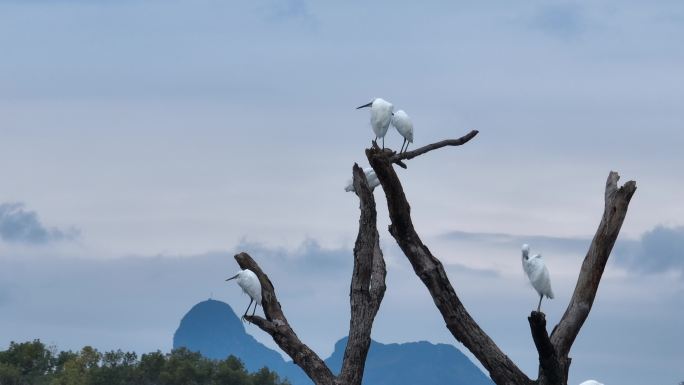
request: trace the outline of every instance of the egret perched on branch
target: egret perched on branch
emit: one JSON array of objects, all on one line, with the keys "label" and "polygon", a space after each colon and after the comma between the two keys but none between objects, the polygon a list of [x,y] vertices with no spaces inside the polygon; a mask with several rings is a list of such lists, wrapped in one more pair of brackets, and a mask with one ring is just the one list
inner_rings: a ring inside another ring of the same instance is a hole
[{"label": "egret perched on branch", "polygon": [[[364,168],[364,172],[369,186],[372,192],[376,186],[377,187],[380,183],[377,176],[372,168]],[[346,187],[345,186],[345,191],[350,192],[355,190],[353,183],[353,179],[350,179]]]},{"label": "egret perched on branch", "polygon": [[[396,129],[404,138],[404,142],[400,151],[400,153],[408,149],[408,143],[413,143],[413,124],[410,118],[402,109],[393,114],[392,118],[391,123]],[[404,149],[404,145],[406,145],[406,149]]]},{"label": "egret perched on branch", "polygon": [[371,107],[371,125],[376,137],[376,142],[378,138],[382,138],[382,144],[384,149],[384,137],[388,130],[392,118],[393,106],[391,103],[380,98],[375,98],[369,103],[356,108],[359,109],[367,107]]},{"label": "egret perched on branch", "polygon": [[605,385],[594,380],[588,380],[586,381],[585,381],[578,385]]},{"label": "egret perched on branch", "polygon": [[256,302],[252,316],[255,314],[257,305],[261,305],[262,297],[261,284],[256,274],[250,270],[244,269],[232,277],[225,280],[228,281],[237,278],[237,283],[250,298],[250,302],[244,314],[241,318],[242,320],[246,316],[253,302]]},{"label": "egret perched on branch", "polygon": [[553,300],[554,296],[552,289],[548,270],[543,261],[541,255],[537,254],[530,257],[529,254],[529,246],[525,243],[522,247],[522,262],[523,268],[535,290],[539,293],[540,297],[539,303],[537,311],[539,312],[543,296],[546,296]]}]

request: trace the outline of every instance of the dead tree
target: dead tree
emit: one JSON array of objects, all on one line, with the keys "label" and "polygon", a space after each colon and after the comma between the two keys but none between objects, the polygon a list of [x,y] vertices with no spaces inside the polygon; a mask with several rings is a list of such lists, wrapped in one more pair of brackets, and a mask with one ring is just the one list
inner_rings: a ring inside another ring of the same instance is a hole
[{"label": "dead tree", "polygon": [[[372,147],[366,150],[366,155],[380,182],[386,197],[390,219],[389,231],[411,264],[417,276],[427,288],[452,335],[469,350],[486,369],[494,382],[499,385],[566,385],[571,360],[569,356],[570,349],[590,311],[606,264],[625,218],[630,200],[636,189],[635,181],[630,181],[618,188],[618,174],[610,171],[605,188],[605,204],[602,218],[582,265],[573,295],[563,316],[549,336],[544,313],[533,311],[528,318],[533,341],[539,356],[538,379],[532,380],[505,354],[468,313],[452,286],[442,264],[421,240],[413,225],[410,206],[393,165],[407,168],[406,161],[440,148],[465,144],[477,135],[478,131],[472,131],[461,138],[442,141],[400,154],[388,149],[380,149],[374,141]],[[335,376],[315,352],[300,341],[289,325],[275,295],[274,288],[267,276],[249,255],[242,253],[235,256],[240,267],[253,270],[261,279],[263,294],[262,303],[266,317],[252,316],[246,318],[272,336],[275,341],[316,384],[357,385],[361,383],[366,357],[370,343],[370,331],[385,291],[385,267],[377,233],[375,203],[362,170],[354,165],[354,186],[360,201],[361,214],[359,222],[359,231],[354,250],[354,267],[351,285],[351,316],[349,338],[340,375]]]}]

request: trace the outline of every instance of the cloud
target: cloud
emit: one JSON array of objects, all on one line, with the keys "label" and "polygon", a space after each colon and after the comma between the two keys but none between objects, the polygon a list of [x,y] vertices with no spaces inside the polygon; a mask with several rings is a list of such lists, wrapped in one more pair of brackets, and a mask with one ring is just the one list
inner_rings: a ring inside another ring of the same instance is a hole
[{"label": "cloud", "polygon": [[539,235],[518,235],[502,233],[469,232],[459,231],[453,231],[440,236],[441,239],[482,243],[498,246],[513,248],[519,248],[522,244],[527,243],[535,245],[535,248],[544,249],[552,249],[565,252],[577,252],[588,247],[590,240],[585,238],[556,237]]},{"label": "cloud", "polygon": [[294,251],[289,251],[284,248],[276,248],[270,247],[258,242],[254,242],[244,239],[239,242],[235,249],[239,251],[244,251],[251,255],[278,261],[289,261],[293,264],[297,264],[299,269],[303,268],[308,271],[315,272],[338,271],[342,270],[346,271],[352,269],[353,254],[352,250],[340,249],[329,249],[321,247],[318,241],[311,238],[307,238]]},{"label": "cloud", "polygon": [[72,240],[78,237],[79,231],[73,228],[65,230],[45,227],[41,222],[36,212],[27,210],[26,211],[24,203],[15,202],[13,203],[4,203],[0,204],[0,239],[9,243],[36,244],[44,244],[55,241]]},{"label": "cloud", "polygon": [[574,38],[580,35],[586,27],[586,23],[583,10],[578,4],[566,3],[564,4],[559,4],[545,5],[540,8],[533,17],[531,21],[531,26],[542,31],[547,34],[562,39],[569,39]]},{"label": "cloud", "polygon": [[476,275],[482,277],[493,278],[500,277],[500,273],[496,270],[493,269],[477,268],[470,267],[466,265],[457,263],[447,263],[446,266],[450,271],[459,273],[464,274]]},{"label": "cloud", "polygon": [[[640,239],[618,239],[612,253],[611,259],[618,265],[634,273],[651,274],[672,271],[677,272],[684,280],[684,226],[678,227],[668,227],[660,225],[640,235]],[[520,235],[500,233],[480,233],[474,232],[452,231],[441,236],[440,239],[444,240],[466,242],[513,249],[519,248],[523,243],[529,243],[537,250],[541,250],[545,253],[558,253],[584,256],[591,242],[590,238],[555,237],[539,235]]]},{"label": "cloud", "polygon": [[306,1],[302,0],[289,0],[287,1],[279,1],[273,4],[273,11],[272,16],[276,19],[280,20],[287,19],[311,19],[312,17],[309,7]]},{"label": "cloud", "polygon": [[673,270],[678,272],[684,280],[684,226],[678,227],[674,227],[656,226],[655,228],[643,234],[638,243],[633,244],[628,247],[622,247],[619,251],[617,261],[622,264],[633,270],[646,273],[660,273]]}]

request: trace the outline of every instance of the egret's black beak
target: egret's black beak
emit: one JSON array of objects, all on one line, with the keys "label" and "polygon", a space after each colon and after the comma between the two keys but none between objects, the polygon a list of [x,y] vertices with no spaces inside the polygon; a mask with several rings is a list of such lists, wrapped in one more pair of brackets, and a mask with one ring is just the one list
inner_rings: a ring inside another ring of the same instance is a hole
[{"label": "egret's black beak", "polygon": [[355,109],[359,109],[372,106],[372,102],[370,102],[366,104],[358,107]]},{"label": "egret's black beak", "polygon": [[227,281],[237,278],[239,274],[236,274],[236,275],[230,278],[226,279],[226,281]]}]

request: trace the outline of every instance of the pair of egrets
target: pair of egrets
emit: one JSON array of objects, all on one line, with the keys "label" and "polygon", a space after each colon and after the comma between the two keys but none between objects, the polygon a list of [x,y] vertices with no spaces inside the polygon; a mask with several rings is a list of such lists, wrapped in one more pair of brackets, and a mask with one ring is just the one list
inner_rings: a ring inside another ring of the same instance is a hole
[{"label": "pair of egrets", "polygon": [[389,102],[381,98],[374,98],[372,101],[364,105],[357,107],[357,109],[368,107],[371,109],[371,116],[370,121],[372,129],[376,136],[376,141],[382,138],[382,145],[384,149],[384,138],[389,128],[390,124],[394,127],[404,139],[400,152],[406,151],[409,143],[413,143],[413,124],[410,118],[405,111],[401,110],[394,112],[394,106]]}]

